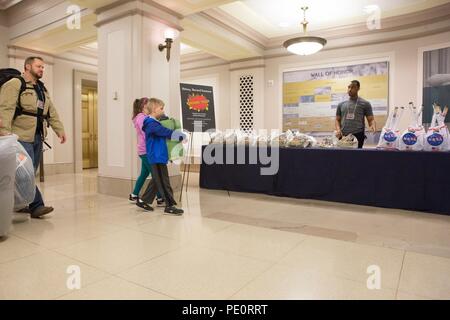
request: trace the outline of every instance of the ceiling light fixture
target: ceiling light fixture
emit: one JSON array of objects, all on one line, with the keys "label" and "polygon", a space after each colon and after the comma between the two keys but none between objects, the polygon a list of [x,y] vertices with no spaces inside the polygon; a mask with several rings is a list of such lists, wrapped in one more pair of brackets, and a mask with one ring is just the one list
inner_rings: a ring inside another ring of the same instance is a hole
[{"label": "ceiling light fixture", "polygon": [[283,46],[290,52],[299,55],[310,55],[316,53],[322,49],[326,45],[327,41],[326,39],[318,37],[308,36],[306,35],[308,22],[306,20],[306,10],[310,9],[307,7],[302,7],[304,15],[304,19],[302,23],[303,27],[303,31],[305,36],[290,39],[284,42]]}]

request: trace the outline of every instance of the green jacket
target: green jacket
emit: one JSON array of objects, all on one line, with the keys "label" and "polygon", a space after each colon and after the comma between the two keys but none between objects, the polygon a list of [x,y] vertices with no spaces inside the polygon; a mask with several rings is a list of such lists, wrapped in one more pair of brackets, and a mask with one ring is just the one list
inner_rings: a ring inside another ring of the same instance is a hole
[{"label": "green jacket", "polygon": [[[184,153],[184,150],[182,146],[181,142],[167,139],[169,140],[166,140],[167,148],[168,148],[169,160],[174,160],[182,158]],[[160,120],[161,126],[162,125],[167,128],[172,130],[181,129],[181,125],[180,121],[172,118],[164,120]],[[174,148],[177,147],[177,149]]]},{"label": "green jacket", "polygon": [[[1,87],[0,94],[0,117],[3,121],[3,128],[0,128],[0,132],[12,133],[18,136],[20,141],[27,142],[33,142],[35,138],[35,134],[37,125],[37,118],[29,115],[19,115],[15,120],[13,119],[15,112],[21,85],[21,80],[14,78],[7,82]],[[64,133],[64,127],[54,106],[48,93],[45,91],[45,96],[44,115],[49,114],[49,124],[58,136]],[[28,112],[37,113],[37,105],[38,97],[31,82],[26,82],[27,86],[25,91],[21,95],[21,103],[23,110]],[[44,137],[47,137],[47,121],[44,119]]]}]

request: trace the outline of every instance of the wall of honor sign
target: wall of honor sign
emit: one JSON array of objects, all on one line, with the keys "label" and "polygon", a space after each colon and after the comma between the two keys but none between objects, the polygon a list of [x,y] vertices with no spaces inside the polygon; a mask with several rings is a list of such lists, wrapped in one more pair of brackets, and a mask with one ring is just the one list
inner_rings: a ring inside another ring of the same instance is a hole
[{"label": "wall of honor sign", "polygon": [[213,88],[209,86],[205,86],[192,84],[184,84],[180,84],[181,96],[182,117],[183,127],[186,130],[190,132],[203,132],[216,128],[214,106]]},{"label": "wall of honor sign", "polygon": [[283,130],[297,129],[303,132],[329,132],[334,131],[334,124],[337,106],[340,102],[348,100],[347,87],[351,80],[358,80],[361,84],[360,96],[371,103],[377,123],[385,123],[388,111],[389,77],[389,62],[380,62],[350,65],[346,66],[283,72]]}]

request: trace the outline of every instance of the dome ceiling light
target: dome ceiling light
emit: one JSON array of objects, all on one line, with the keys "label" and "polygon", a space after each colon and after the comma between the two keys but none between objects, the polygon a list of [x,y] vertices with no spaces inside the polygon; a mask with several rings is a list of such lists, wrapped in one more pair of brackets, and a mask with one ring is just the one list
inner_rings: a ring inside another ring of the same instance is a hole
[{"label": "dome ceiling light", "polygon": [[319,37],[307,36],[307,27],[308,23],[306,20],[306,10],[310,9],[307,7],[302,7],[304,15],[304,19],[302,23],[303,27],[303,31],[305,36],[290,39],[284,42],[283,46],[290,52],[299,55],[310,55],[316,53],[322,49],[326,45],[327,41],[326,39]]}]

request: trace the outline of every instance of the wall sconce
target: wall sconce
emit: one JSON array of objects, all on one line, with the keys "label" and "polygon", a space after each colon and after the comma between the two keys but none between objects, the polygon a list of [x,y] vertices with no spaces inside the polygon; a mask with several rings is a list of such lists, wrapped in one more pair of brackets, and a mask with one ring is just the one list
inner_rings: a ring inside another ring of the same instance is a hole
[{"label": "wall sconce", "polygon": [[166,58],[169,63],[170,58],[170,54],[171,48],[175,35],[173,31],[171,30],[167,30],[164,35],[165,35],[165,45],[160,43],[158,47],[161,52],[165,49],[166,49]]}]

